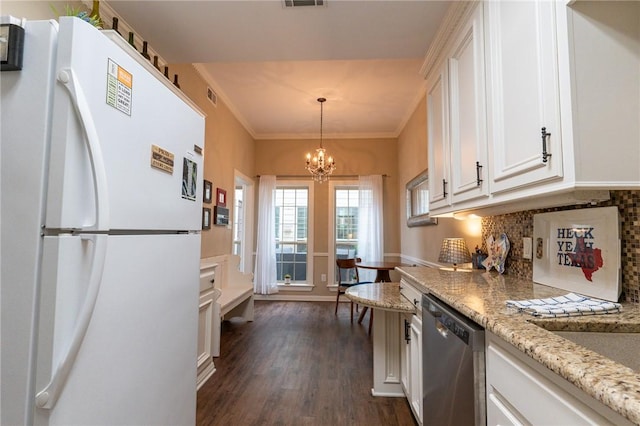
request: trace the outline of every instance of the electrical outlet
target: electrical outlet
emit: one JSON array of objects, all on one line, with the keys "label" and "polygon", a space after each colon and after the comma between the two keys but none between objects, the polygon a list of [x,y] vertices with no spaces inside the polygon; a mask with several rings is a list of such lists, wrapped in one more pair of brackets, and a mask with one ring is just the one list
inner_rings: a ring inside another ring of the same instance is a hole
[{"label": "electrical outlet", "polygon": [[321,274],[321,282],[326,282],[327,279],[327,275],[325,274]]},{"label": "electrical outlet", "polygon": [[523,245],[523,258],[526,259],[531,260],[532,258],[532,238],[530,237],[525,237],[522,239]]}]

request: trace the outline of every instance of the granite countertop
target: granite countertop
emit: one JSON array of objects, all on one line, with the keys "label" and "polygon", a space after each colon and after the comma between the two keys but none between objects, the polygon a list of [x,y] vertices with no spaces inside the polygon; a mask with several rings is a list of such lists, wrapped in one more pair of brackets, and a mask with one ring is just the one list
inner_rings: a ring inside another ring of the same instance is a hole
[{"label": "granite countertop", "polygon": [[416,310],[414,305],[401,295],[400,290],[399,283],[375,283],[356,285],[347,289],[345,295],[354,302],[377,309],[400,312],[415,313]]},{"label": "granite countertop", "polygon": [[503,339],[596,399],[636,424],[640,424],[640,373],[554,334],[547,330],[640,332],[640,308],[633,304],[623,304],[623,312],[618,314],[546,319],[539,319],[506,307],[505,301],[552,297],[566,294],[567,291],[491,272],[478,271],[468,272],[456,272],[424,267],[402,267],[397,269],[401,275],[422,286],[422,291],[431,293],[485,328]]}]

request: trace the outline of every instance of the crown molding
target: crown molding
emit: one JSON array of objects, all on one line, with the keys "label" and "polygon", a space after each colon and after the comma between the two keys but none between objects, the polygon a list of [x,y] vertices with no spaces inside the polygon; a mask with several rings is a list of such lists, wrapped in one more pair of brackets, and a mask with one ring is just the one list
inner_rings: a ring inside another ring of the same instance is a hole
[{"label": "crown molding", "polygon": [[451,39],[452,35],[473,11],[477,7],[482,7],[480,0],[474,0],[470,1],[458,1],[452,2],[442,23],[439,28],[435,39],[432,43],[425,57],[425,60],[419,72],[426,78],[430,73],[435,65],[439,63],[444,55],[447,47]]},{"label": "crown molding", "polygon": [[223,101],[226,106],[254,140],[259,139],[256,133],[243,116],[231,101],[221,87],[216,84],[215,80],[207,70],[205,64],[199,63],[193,63],[192,65],[204,81],[213,89],[220,100]]}]

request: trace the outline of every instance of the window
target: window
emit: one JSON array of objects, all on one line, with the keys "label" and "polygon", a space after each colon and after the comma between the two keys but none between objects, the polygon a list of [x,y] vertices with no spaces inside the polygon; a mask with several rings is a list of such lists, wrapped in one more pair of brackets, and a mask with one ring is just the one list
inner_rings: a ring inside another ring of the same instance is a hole
[{"label": "window", "polygon": [[[357,256],[358,227],[358,212],[359,192],[357,188],[338,188],[335,191],[335,259],[354,258]],[[341,276],[342,281],[349,282],[351,277]],[[343,275],[350,271],[342,271]]]},{"label": "window", "polygon": [[430,218],[429,211],[428,171],[425,170],[406,184],[406,200],[407,226],[411,227],[437,224],[437,218]]},{"label": "window", "polygon": [[[337,283],[337,279],[335,265],[335,259],[354,258],[358,256],[358,221],[359,213],[358,209],[359,199],[358,181],[343,181],[331,180],[329,192],[330,194],[330,225],[329,269],[329,273],[333,280],[329,280],[328,284],[333,284]],[[343,280],[348,281],[351,277],[342,277]]]},{"label": "window", "polygon": [[358,189],[348,188],[339,188],[335,190],[335,228],[334,232],[335,238],[335,254],[337,259],[352,258],[356,257],[357,251],[358,229],[358,198],[359,196]]},{"label": "window", "polygon": [[309,206],[310,191],[308,187],[303,187],[295,185],[289,186],[278,186],[275,195],[275,225],[277,276],[278,282],[282,282],[287,274],[291,276],[291,282],[304,283],[308,281],[309,243],[309,215],[310,211]]}]

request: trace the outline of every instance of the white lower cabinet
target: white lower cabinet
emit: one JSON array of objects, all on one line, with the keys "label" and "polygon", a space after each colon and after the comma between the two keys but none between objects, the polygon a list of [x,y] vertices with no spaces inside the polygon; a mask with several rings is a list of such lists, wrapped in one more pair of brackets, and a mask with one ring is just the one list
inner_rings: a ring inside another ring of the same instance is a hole
[{"label": "white lower cabinet", "polygon": [[411,322],[410,331],[411,340],[410,341],[410,367],[411,371],[410,392],[408,399],[413,412],[420,424],[423,424],[423,387],[422,380],[423,376],[422,371],[422,319],[416,315],[414,315]]},{"label": "white lower cabinet", "polygon": [[416,314],[403,314],[401,317],[401,336],[402,336],[400,352],[401,354],[401,379],[402,387],[415,417],[419,424],[423,424],[423,409],[422,356],[422,328],[421,293],[406,280],[403,278],[401,281],[401,294],[416,306]]},{"label": "white lower cabinet", "polygon": [[401,379],[402,387],[415,417],[419,424],[422,424],[423,415],[422,411],[423,399],[422,372],[422,319],[416,315],[403,314],[401,321],[402,328],[401,333],[403,337],[401,344]]},{"label": "white lower cabinet", "polygon": [[197,349],[197,390],[213,375],[216,370],[213,360],[215,345],[215,326],[219,327],[220,308],[217,302],[220,292],[214,287],[215,271],[218,265],[214,264],[201,267],[200,276],[200,288]]},{"label": "white lower cabinet", "polygon": [[410,331],[411,319],[412,315],[408,314],[401,314],[401,328],[402,326],[401,334],[402,338],[400,350],[401,358],[401,384],[405,395],[409,395],[411,389],[410,385],[411,355],[411,351],[410,340],[411,336]]},{"label": "white lower cabinet", "polygon": [[497,336],[487,331],[485,335],[486,349],[487,425],[632,425],[629,421],[571,384],[539,363],[524,354]]}]

